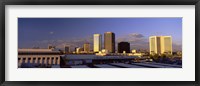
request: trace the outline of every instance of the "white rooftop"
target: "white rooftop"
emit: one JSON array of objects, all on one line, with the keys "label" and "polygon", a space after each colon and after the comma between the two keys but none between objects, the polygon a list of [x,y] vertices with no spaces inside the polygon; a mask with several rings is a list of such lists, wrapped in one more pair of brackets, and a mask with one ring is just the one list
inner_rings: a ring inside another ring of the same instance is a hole
[{"label": "white rooftop", "polygon": [[[18,49],[18,52],[56,52],[56,51],[53,50],[53,49]],[[58,51],[57,52],[58,52]]]}]

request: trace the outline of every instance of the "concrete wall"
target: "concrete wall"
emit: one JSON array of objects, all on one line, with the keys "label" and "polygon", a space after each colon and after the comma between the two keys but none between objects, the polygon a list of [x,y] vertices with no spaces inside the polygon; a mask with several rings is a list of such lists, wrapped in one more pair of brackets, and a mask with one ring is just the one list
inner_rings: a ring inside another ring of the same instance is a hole
[{"label": "concrete wall", "polygon": [[29,63],[42,64],[50,64],[54,65],[52,64],[59,65],[60,63],[60,55],[18,55],[18,62],[19,64],[26,63],[31,62]]}]

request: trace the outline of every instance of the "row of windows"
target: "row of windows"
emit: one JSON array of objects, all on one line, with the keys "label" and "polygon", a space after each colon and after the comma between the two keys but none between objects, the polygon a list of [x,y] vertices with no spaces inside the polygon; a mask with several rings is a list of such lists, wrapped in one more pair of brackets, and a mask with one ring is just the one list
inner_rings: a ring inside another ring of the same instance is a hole
[{"label": "row of windows", "polygon": [[[44,58],[46,57],[41,58],[43,57],[38,57],[38,61],[37,59],[36,61],[37,58],[35,57],[33,57],[32,62],[30,57],[26,58],[28,57],[22,57],[20,58],[19,56],[18,61],[19,62],[22,64],[24,63],[28,64],[26,63],[31,64],[59,64],[59,62],[57,61],[61,61],[57,59],[59,59],[59,57],[54,57],[50,58],[52,57],[47,57],[47,59]],[[27,61],[26,62],[26,60],[27,60]]]},{"label": "row of windows", "polygon": [[[51,60],[37,60],[39,61],[33,60],[32,63],[29,59],[27,62],[24,60],[22,60],[21,64],[26,63],[31,64],[29,63],[34,64],[58,64],[58,60],[56,60],[55,63],[53,59],[50,63],[49,61]],[[18,62],[19,62],[19,61],[18,60]]]}]

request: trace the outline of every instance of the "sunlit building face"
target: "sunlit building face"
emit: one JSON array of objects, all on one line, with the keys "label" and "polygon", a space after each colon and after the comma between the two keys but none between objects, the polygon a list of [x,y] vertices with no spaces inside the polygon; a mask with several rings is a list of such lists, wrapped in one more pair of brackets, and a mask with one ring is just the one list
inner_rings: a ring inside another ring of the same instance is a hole
[{"label": "sunlit building face", "polygon": [[97,52],[101,51],[102,47],[102,38],[101,34],[94,34],[93,43],[94,41],[94,50],[93,48],[94,52]]},{"label": "sunlit building face", "polygon": [[165,53],[169,54],[172,54],[172,37],[170,36],[152,36],[150,37],[149,38],[149,42],[150,50],[150,54],[167,54]]},{"label": "sunlit building face", "polygon": [[84,46],[84,51],[86,52],[90,52],[90,44],[89,43],[85,43]]},{"label": "sunlit building face", "polygon": [[115,53],[115,34],[112,32],[108,32],[104,33],[104,47],[107,51],[108,49],[108,52],[113,53]]}]

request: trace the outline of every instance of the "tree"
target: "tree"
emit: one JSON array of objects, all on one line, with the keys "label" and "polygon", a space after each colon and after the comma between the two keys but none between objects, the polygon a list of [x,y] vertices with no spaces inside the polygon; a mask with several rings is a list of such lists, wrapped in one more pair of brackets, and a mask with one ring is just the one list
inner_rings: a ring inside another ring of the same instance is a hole
[{"label": "tree", "polygon": [[160,57],[158,54],[153,54],[155,55],[150,55],[150,58],[154,60],[152,61],[158,62]]}]

